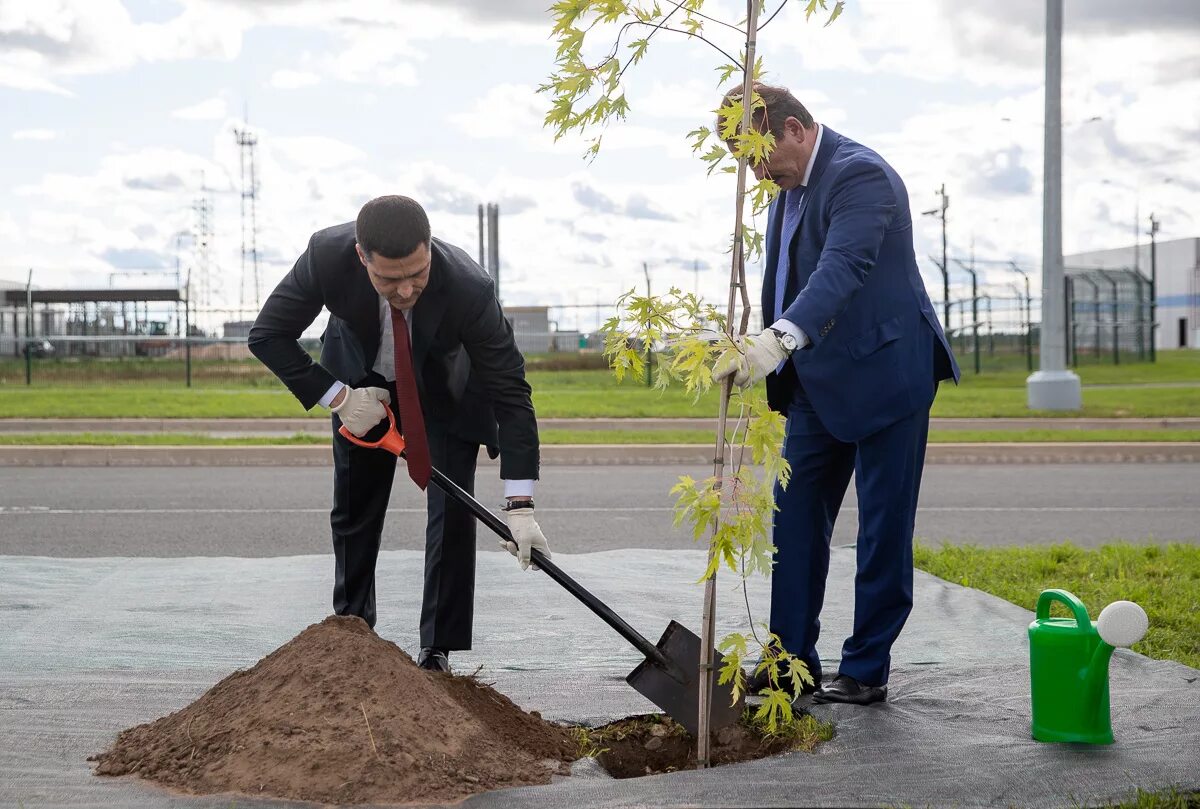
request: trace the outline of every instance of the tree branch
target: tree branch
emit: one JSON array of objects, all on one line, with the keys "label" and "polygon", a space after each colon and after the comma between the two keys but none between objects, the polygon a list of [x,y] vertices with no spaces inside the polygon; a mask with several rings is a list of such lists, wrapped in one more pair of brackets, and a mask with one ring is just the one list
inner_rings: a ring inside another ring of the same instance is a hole
[{"label": "tree branch", "polygon": [[782,10],[787,4],[789,0],[782,0],[781,4],[769,18],[758,27],[757,31],[762,31]]},{"label": "tree branch", "polygon": [[[611,53],[592,70],[597,71],[614,58],[619,49],[620,38],[629,27],[635,25],[641,25],[652,26],[655,30],[646,38],[648,39],[660,30],[678,33],[688,37],[701,40],[730,60],[740,71],[745,69],[740,61],[702,35],[671,27],[665,25],[666,16],[662,21],[656,24],[638,20],[634,20],[626,23],[618,34],[617,41]],[[618,81],[629,65],[627,61],[618,74]]]},{"label": "tree branch", "polygon": [[[734,25],[718,19],[706,15],[696,10],[693,10],[689,13],[701,18],[725,27],[738,33],[744,37],[746,32]],[[682,2],[674,2],[674,0],[666,0],[674,4],[678,10],[682,5]]]}]

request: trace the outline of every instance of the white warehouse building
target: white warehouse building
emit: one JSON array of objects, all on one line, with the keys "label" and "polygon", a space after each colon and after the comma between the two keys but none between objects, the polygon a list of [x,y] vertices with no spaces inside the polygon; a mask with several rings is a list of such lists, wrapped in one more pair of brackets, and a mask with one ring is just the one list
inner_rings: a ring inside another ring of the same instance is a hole
[{"label": "white warehouse building", "polygon": [[[1157,271],[1156,290],[1155,345],[1157,349],[1200,348],[1200,236],[1157,242],[1153,259]],[[1152,259],[1151,244],[1087,252],[1064,256],[1065,271],[1069,275],[1093,269],[1136,271],[1148,281],[1151,275]]]}]

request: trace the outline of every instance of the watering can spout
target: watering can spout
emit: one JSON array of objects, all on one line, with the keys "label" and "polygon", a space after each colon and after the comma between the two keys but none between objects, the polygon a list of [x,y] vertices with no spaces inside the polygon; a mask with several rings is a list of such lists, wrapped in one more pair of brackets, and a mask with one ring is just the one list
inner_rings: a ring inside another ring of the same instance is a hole
[{"label": "watering can spout", "polygon": [[1109,663],[1115,648],[1101,640],[1093,653],[1084,674],[1084,704],[1095,706],[1097,710],[1108,711],[1108,689]]}]

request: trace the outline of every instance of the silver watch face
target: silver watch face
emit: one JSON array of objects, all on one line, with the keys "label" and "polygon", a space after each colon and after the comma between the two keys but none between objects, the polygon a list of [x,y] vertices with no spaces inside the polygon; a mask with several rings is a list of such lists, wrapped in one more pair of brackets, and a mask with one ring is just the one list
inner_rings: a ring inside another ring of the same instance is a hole
[{"label": "silver watch face", "polygon": [[785,332],[776,330],[781,346],[789,351],[794,351],[797,346],[797,342],[792,334]]}]

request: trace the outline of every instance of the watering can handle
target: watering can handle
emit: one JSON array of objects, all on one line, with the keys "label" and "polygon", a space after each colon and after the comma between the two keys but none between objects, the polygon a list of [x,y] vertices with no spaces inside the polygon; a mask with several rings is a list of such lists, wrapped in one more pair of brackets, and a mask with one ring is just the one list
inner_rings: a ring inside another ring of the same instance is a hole
[{"label": "watering can handle", "polygon": [[1091,622],[1084,604],[1074,595],[1067,591],[1059,589],[1049,589],[1042,592],[1039,597],[1036,609],[1036,618],[1040,621],[1048,619],[1052,601],[1057,601],[1070,608],[1080,627],[1087,628],[1091,626]]}]

